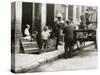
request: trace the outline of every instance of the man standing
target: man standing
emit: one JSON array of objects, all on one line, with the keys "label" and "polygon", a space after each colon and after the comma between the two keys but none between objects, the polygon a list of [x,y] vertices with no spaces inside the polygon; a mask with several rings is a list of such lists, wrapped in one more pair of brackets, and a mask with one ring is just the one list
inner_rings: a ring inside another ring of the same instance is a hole
[{"label": "man standing", "polygon": [[71,58],[72,56],[73,47],[74,41],[74,35],[73,34],[74,26],[71,25],[69,19],[68,22],[67,20],[63,31],[64,35],[64,40],[65,44],[64,48],[65,48],[64,58]]},{"label": "man standing", "polygon": [[84,29],[85,22],[85,18],[83,13],[80,17],[80,29]]},{"label": "man standing", "polygon": [[90,12],[88,8],[85,13],[85,19],[86,29],[88,29],[88,25],[90,24],[89,16],[90,18]]},{"label": "man standing", "polygon": [[56,20],[55,25],[53,31],[55,35],[56,39],[56,44],[55,49],[58,50],[58,47],[60,39],[59,40],[60,34],[60,25],[61,17],[57,17],[57,22]]}]

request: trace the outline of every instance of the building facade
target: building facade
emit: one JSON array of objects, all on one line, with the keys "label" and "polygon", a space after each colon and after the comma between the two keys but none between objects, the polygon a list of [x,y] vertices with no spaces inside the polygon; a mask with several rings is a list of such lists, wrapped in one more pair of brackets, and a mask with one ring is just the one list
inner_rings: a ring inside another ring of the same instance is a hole
[{"label": "building facade", "polygon": [[[41,38],[41,32],[46,25],[48,26],[52,26],[54,23],[55,19],[57,16],[61,16],[64,20],[65,23],[65,20],[69,20],[67,19],[73,20],[73,21],[75,25],[79,25],[80,23],[80,15],[82,15],[82,14],[88,7],[81,6],[75,5],[74,6],[72,5],[55,4],[53,4],[40,3],[24,2],[13,2],[11,5],[11,40],[12,38],[11,42],[12,40],[11,44],[12,46],[11,50],[12,48],[12,53],[20,53],[20,38],[23,37],[24,30],[26,26],[26,24],[29,24],[31,28],[30,27],[30,32],[32,35],[34,31],[38,31],[39,33],[39,38]],[[97,21],[97,12],[94,11],[96,10],[93,11],[91,11],[96,13],[93,16],[92,21]],[[93,8],[96,9],[98,8]]]}]

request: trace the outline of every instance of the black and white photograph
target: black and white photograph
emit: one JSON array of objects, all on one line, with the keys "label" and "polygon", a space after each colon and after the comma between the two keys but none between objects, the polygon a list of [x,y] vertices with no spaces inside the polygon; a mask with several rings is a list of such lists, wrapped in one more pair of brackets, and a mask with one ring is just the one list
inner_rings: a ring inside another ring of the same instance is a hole
[{"label": "black and white photograph", "polygon": [[62,71],[80,70],[95,69],[98,67],[98,51],[97,38],[98,18],[98,7],[96,6],[75,5],[69,4],[58,4],[50,3],[26,2],[16,1],[11,3],[11,71],[15,73],[26,73],[43,72]]}]

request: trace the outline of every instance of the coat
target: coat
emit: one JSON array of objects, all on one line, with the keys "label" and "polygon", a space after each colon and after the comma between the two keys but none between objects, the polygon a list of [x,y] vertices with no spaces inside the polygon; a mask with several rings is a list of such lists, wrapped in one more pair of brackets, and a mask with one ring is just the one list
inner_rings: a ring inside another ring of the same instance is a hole
[{"label": "coat", "polygon": [[65,29],[63,31],[64,35],[64,41],[68,43],[70,43],[74,42],[74,33],[73,35],[74,26],[70,25],[63,28]]}]

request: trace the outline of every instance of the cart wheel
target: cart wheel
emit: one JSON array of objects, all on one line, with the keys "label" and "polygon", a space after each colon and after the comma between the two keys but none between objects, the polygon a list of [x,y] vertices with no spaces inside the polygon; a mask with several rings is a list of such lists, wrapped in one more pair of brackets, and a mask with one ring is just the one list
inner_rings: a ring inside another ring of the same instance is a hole
[{"label": "cart wheel", "polygon": [[83,49],[85,46],[85,42],[81,41],[80,42],[80,49]]}]

